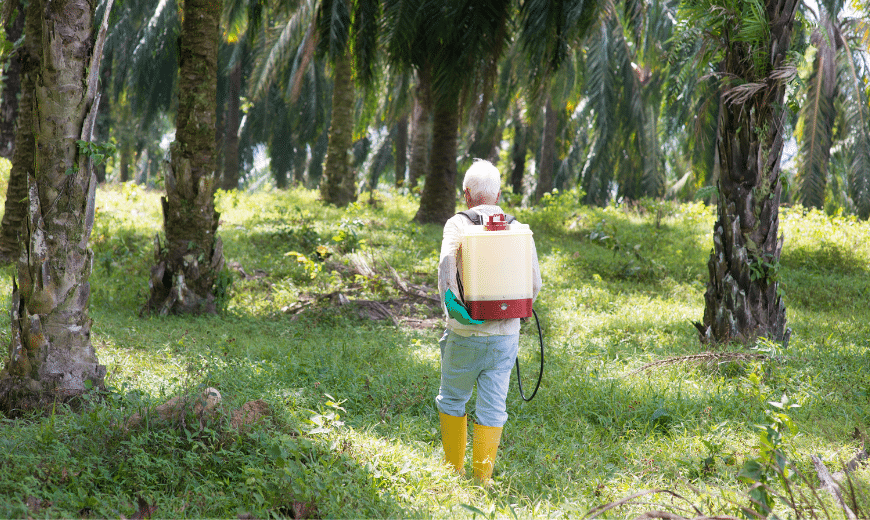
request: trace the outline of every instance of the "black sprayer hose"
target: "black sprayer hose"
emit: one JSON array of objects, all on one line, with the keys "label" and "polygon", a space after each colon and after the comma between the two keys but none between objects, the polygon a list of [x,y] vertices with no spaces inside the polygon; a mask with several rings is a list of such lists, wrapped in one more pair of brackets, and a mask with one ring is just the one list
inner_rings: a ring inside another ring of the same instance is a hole
[{"label": "black sprayer hose", "polygon": [[540,345],[540,368],[539,377],[532,393],[530,397],[526,398],[521,381],[519,358],[516,359],[517,378],[519,390],[522,399],[527,402],[531,401],[536,395],[542,379],[544,367],[544,348],[541,329],[537,315],[533,309],[533,315],[534,315],[538,332]]}]

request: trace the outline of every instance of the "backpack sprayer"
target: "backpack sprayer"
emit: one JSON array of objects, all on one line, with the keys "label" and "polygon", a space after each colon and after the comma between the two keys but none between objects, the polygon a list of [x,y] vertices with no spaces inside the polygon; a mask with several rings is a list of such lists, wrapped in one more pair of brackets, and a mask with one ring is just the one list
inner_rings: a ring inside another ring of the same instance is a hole
[{"label": "backpack sprayer", "polygon": [[486,224],[482,224],[482,217],[474,211],[459,212],[474,224],[462,228],[461,246],[462,254],[462,270],[456,275],[461,296],[472,319],[485,320],[535,317],[539,338],[541,356],[539,378],[530,397],[525,397],[521,380],[519,359],[516,360],[518,386],[523,401],[532,401],[542,380],[544,361],[544,348],[539,320],[532,306],[533,298],[532,268],[534,251],[533,234],[528,225],[517,223],[512,215],[498,214],[489,216]]}]

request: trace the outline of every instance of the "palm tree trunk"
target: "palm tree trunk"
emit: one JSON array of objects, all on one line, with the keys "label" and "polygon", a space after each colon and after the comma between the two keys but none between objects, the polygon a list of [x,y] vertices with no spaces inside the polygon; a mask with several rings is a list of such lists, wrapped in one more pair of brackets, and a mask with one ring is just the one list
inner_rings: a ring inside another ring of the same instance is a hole
[{"label": "palm tree trunk", "polygon": [[224,266],[221,241],[217,234],[219,216],[214,207],[216,156],[215,150],[217,57],[221,3],[217,0],[186,0],[184,6],[185,14],[179,44],[179,105],[176,123],[176,140],[170,147],[171,158],[165,174],[166,196],[162,198],[166,243],[161,245],[159,235],[155,240],[155,265],[151,270],[151,293],[146,309],[159,314],[213,313],[217,311],[214,292],[215,282]]},{"label": "palm tree trunk", "polygon": [[[16,123],[18,119],[18,109],[19,105],[18,94],[23,92],[21,88],[21,72],[24,52],[23,48],[10,57],[8,67],[4,70],[2,98],[0,102],[0,156],[12,161],[16,136]],[[24,29],[25,15],[24,9],[19,7],[18,17],[5,27],[7,41],[14,42],[20,38]]]},{"label": "palm tree trunk", "polygon": [[545,121],[542,139],[540,159],[540,163],[538,166],[538,181],[535,193],[535,200],[538,201],[545,194],[553,190],[553,168],[555,159],[556,129],[558,122],[556,113],[553,109],[551,96],[548,93],[545,104]]},{"label": "palm tree trunk", "polygon": [[94,44],[93,3],[83,0],[30,0],[27,16],[27,31],[40,45],[39,73],[35,76],[33,110],[34,132],[40,144],[36,149],[34,175],[28,179],[29,201],[17,278],[12,293],[10,358],[0,384],[0,410],[23,410],[49,405],[57,399],[65,400],[85,392],[90,385],[101,386],[107,369],[99,364],[90,339],[91,320],[88,313],[90,290],[89,278],[93,256],[88,243],[94,220],[96,180],[91,159],[77,145],[76,140],[91,141],[97,108],[96,97],[101,45]]},{"label": "palm tree trunk", "polygon": [[303,145],[294,148],[292,162],[293,182],[297,185],[302,185],[304,182],[305,174],[307,167],[307,162],[308,158],[306,149]]},{"label": "palm tree trunk", "polygon": [[408,131],[408,114],[404,113],[399,119],[397,123],[397,128],[395,144],[395,186],[398,188],[404,186],[405,176],[407,165]]},{"label": "palm tree trunk", "polygon": [[128,138],[124,138],[122,137],[119,162],[120,162],[119,173],[119,178],[120,182],[126,182],[130,180],[130,166],[132,151],[132,144]]},{"label": "palm tree trunk", "polygon": [[233,190],[238,189],[240,173],[239,148],[240,102],[241,95],[242,63],[241,59],[236,63],[231,72],[229,80],[227,115],[225,131],[224,162],[224,167],[222,189],[227,190]]},{"label": "palm tree trunk", "polygon": [[[778,215],[781,194],[780,161],[783,145],[785,81],[770,81],[765,91],[743,102],[726,103],[720,115],[721,130],[718,142],[720,173],[718,184],[720,195],[713,238],[714,248],[708,263],[710,277],[705,295],[705,307],[703,324],[696,323],[702,342],[721,343],[731,341],[747,342],[761,336],[778,342],[787,338],[785,305],[779,291],[780,285],[778,271],[783,239],[779,234]],[[775,53],[770,56],[770,71],[784,65],[789,45],[796,6],[795,0],[766,0],[767,18],[773,21],[770,36]],[[745,77],[744,66],[752,60],[738,52],[744,47],[733,45],[727,50],[723,67],[725,75]]]},{"label": "palm tree trunk", "polygon": [[418,82],[415,92],[413,115],[411,151],[409,169],[409,184],[411,188],[416,187],[419,179],[427,177],[429,165],[429,147],[431,135],[430,119],[431,111],[431,90],[430,75],[424,70],[418,74]]},{"label": "palm tree trunk", "polygon": [[516,112],[514,124],[514,141],[511,154],[512,165],[511,176],[511,184],[514,195],[523,195],[523,181],[527,151],[526,144],[526,131],[521,117],[519,111]]},{"label": "palm tree trunk", "polygon": [[452,96],[452,102],[442,102],[437,104],[434,111],[432,147],[429,164],[430,168],[427,174],[421,197],[420,206],[413,220],[419,223],[434,223],[443,224],[455,213],[456,205],[456,173],[457,141],[459,120],[457,96]]},{"label": "palm tree trunk", "polygon": [[[13,85],[5,83],[2,111],[3,118],[12,117],[13,112],[17,114],[17,122],[13,139],[6,142],[12,151],[11,159],[12,165],[6,194],[5,209],[0,227],[0,263],[11,263],[19,257],[22,226],[26,218],[27,206],[25,202],[28,193],[27,182],[28,177],[33,175],[34,160],[36,149],[33,132],[33,121],[34,85],[40,62],[39,41],[37,37],[41,29],[38,18],[27,20],[28,26],[23,45],[12,59],[13,64],[9,73],[13,81],[20,79],[20,85],[17,91]],[[20,90],[20,98],[17,103],[7,102],[7,96],[16,99]],[[13,67],[18,69],[20,74],[12,75]],[[15,23],[24,22],[20,15]],[[12,124],[16,125],[13,119]]]},{"label": "palm tree trunk", "polygon": [[322,133],[314,144],[311,151],[312,155],[310,160],[304,177],[306,180],[306,187],[315,186],[319,185],[322,178],[324,160],[328,146],[328,131]]},{"label": "palm tree trunk", "polygon": [[334,82],[332,116],[329,134],[329,140],[322,181],[320,185],[321,196],[324,202],[342,207],[356,200],[356,184],[355,173],[351,167],[352,147],[353,143],[354,91],[350,50],[346,49],[334,60],[333,69]]}]

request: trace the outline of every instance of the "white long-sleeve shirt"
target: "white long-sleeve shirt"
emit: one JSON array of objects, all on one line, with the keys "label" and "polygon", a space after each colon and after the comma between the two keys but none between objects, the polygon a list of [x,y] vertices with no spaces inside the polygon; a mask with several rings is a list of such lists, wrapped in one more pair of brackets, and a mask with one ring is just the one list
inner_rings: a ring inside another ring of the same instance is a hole
[{"label": "white long-sleeve shirt", "polygon": [[[518,334],[520,329],[520,318],[493,320],[486,320],[482,325],[465,325],[448,316],[444,300],[444,295],[449,288],[459,297],[460,293],[456,280],[456,275],[461,266],[457,261],[457,252],[460,246],[463,227],[473,225],[470,220],[463,215],[457,214],[450,218],[444,226],[443,237],[440,253],[438,276],[438,288],[442,303],[442,309],[447,320],[447,327],[454,332],[462,336],[511,335]],[[537,297],[542,285],[539,262],[532,238],[532,276],[533,300]],[[483,216],[484,223],[490,215],[504,213],[498,205],[480,205],[470,209]]]}]

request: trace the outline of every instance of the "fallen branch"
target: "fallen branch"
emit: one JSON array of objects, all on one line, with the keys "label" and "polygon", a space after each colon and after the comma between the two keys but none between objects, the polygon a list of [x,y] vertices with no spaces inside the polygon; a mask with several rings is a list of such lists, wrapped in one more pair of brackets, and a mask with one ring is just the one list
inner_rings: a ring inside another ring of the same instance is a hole
[{"label": "fallen branch", "polygon": [[[380,302],[369,300],[353,300],[344,303],[353,303],[360,307],[361,313],[360,312],[361,317],[367,317],[373,320],[377,320],[389,318],[393,322],[394,326],[399,327],[399,320],[394,316],[387,306]],[[365,312],[366,316],[362,316],[363,312]]]},{"label": "fallen branch", "polygon": [[737,352],[705,352],[705,353],[683,356],[678,356],[664,359],[648,363],[622,377],[629,377],[653,368],[659,368],[672,365],[684,363],[704,363],[708,364],[740,361],[761,360],[766,358],[765,354]]},{"label": "fallen branch", "polygon": [[[588,512],[583,518],[583,520],[591,520],[597,518],[602,514],[612,509],[626,504],[633,503],[635,499],[648,495],[657,494],[668,494],[676,498],[684,501],[699,515],[702,515],[701,511],[687,499],[675,492],[665,489],[652,489],[638,492],[613,502],[599,506]],[[682,520],[687,520],[686,518],[676,515],[672,517],[649,517],[641,516],[637,518],[674,518]],[[696,519],[704,518],[705,517],[699,516]]]},{"label": "fallen branch", "polygon": [[848,506],[843,498],[839,485],[833,478],[824,464],[818,456],[812,454],[811,459],[820,480],[822,484],[821,489],[829,492],[836,500],[845,513],[848,520],[857,520],[857,516]]},{"label": "fallen branch", "polygon": [[410,296],[425,299],[437,304],[440,306],[441,301],[438,297],[430,295],[432,289],[424,285],[415,285],[402,280],[397,272],[382,255],[381,261],[386,265],[390,272],[392,277],[400,291]]}]

